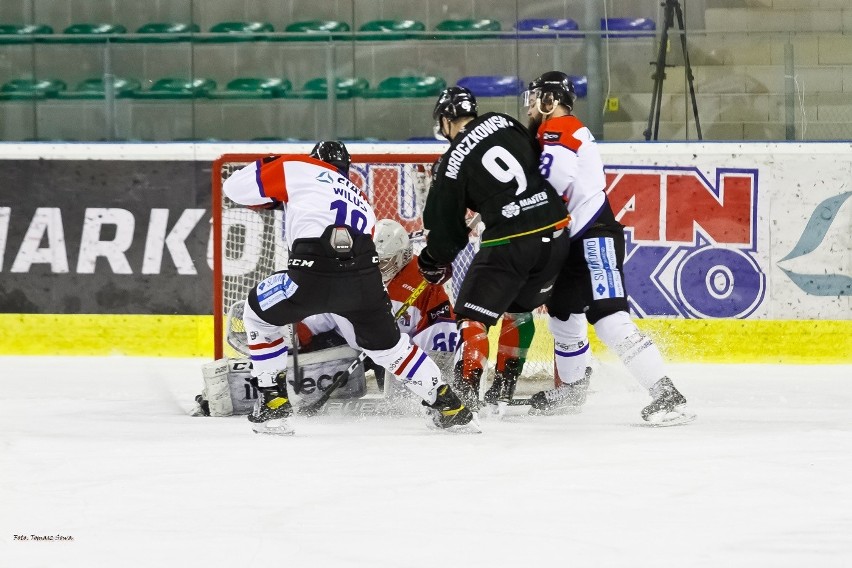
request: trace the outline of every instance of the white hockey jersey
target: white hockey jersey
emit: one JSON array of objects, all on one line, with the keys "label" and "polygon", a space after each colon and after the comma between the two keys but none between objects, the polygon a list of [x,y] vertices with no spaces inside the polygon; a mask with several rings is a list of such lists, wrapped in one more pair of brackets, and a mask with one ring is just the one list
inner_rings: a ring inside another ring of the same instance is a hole
[{"label": "white hockey jersey", "polygon": [[295,239],[319,237],[328,226],[348,226],[356,232],[372,235],[376,221],[376,216],[366,196],[346,177],[329,164],[310,157],[270,157],[247,165],[230,176],[223,184],[224,193],[234,202],[251,207],[266,207],[281,202],[284,207],[287,246],[291,248]]},{"label": "white hockey jersey", "polygon": [[606,199],[605,191],[606,183],[602,160],[592,133],[573,114],[546,120],[540,125],[537,135],[537,139],[542,147],[542,154],[540,160],[540,170],[550,183],[565,198],[572,221],[569,228],[571,237],[581,234],[598,218]]}]

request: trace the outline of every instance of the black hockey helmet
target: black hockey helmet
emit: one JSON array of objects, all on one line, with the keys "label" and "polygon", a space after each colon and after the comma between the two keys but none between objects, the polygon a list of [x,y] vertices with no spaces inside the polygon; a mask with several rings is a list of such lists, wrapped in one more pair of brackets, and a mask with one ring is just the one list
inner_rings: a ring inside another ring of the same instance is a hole
[{"label": "black hockey helmet", "polygon": [[436,122],[442,117],[446,117],[451,121],[464,116],[477,117],[477,104],[476,99],[471,91],[463,87],[454,86],[444,89],[440,94],[433,111],[433,118]]},{"label": "black hockey helmet", "polygon": [[344,144],[339,141],[319,141],[310,152],[310,156],[332,165],[342,173],[348,175],[351,159],[350,155]]},{"label": "black hockey helmet", "polygon": [[554,102],[565,106],[572,110],[576,98],[576,94],[574,86],[568,75],[562,72],[556,71],[551,71],[543,74],[529,83],[528,89],[524,94],[525,106],[529,106],[533,100],[533,96],[538,97],[544,94],[551,94]]}]

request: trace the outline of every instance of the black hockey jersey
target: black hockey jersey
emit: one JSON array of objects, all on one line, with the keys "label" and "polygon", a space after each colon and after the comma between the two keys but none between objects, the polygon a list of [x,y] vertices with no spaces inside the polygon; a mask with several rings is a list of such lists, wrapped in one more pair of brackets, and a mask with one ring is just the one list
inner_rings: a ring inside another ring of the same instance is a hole
[{"label": "black hockey jersey", "polygon": [[482,236],[482,246],[498,245],[512,238],[567,226],[568,219],[564,202],[539,171],[539,149],[524,126],[510,116],[497,113],[487,113],[470,122],[456,137],[447,151],[440,159],[426,202],[423,215],[424,227],[428,230],[427,247],[430,255],[440,264],[449,263],[468,242],[468,229],[465,223],[466,209],[479,213],[486,228]]}]

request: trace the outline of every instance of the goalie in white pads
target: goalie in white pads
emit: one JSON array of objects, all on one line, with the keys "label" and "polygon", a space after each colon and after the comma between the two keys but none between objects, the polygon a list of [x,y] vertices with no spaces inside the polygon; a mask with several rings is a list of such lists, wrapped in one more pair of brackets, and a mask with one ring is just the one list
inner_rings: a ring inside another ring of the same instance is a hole
[{"label": "goalie in white pads", "polygon": [[[291,373],[287,380],[289,392],[299,398],[302,405],[314,403],[322,393],[334,388],[332,396],[345,413],[372,412],[388,413],[408,410],[413,399],[404,385],[390,374],[386,382],[385,370],[368,359],[362,364],[358,364],[343,384],[335,389],[333,380],[358,358],[358,346],[352,325],[345,319],[329,314],[316,314],[296,324],[299,348],[299,361],[303,376],[298,380]],[[387,288],[399,329],[412,338],[412,342],[427,352],[446,376],[452,376],[453,357],[457,340],[457,329],[449,298],[442,286],[428,285],[410,301],[412,295],[422,281],[410,237],[398,222],[387,219],[377,221],[374,238],[383,282]],[[197,401],[200,407],[195,414],[218,416],[249,413],[258,391],[249,384],[251,363],[249,359],[233,359],[227,362],[227,386],[221,376],[226,371],[221,360],[204,367],[205,391]],[[239,304],[228,317],[228,342],[239,352],[248,354],[248,346],[243,328],[243,305]],[[384,388],[385,398],[356,401],[367,393],[365,367],[375,373],[377,383]]]},{"label": "goalie in white pads", "polygon": [[[252,364],[249,358],[226,358],[206,364],[202,367],[204,385],[202,393],[196,397],[197,406],[192,413],[197,416],[220,416],[243,415],[251,413],[259,394],[251,375]],[[288,392],[295,393],[302,406],[316,402],[332,384],[339,374],[346,372],[352,362],[357,359],[358,352],[336,335],[325,334],[312,343],[312,350],[299,354],[300,376],[297,380],[293,373],[288,373]],[[335,403],[326,403],[326,407],[336,406],[343,413],[356,415],[369,411],[386,413],[393,410],[382,401],[361,399],[368,392],[364,366],[358,363],[349,373],[345,382],[334,391]]]},{"label": "goalie in white pads", "polygon": [[289,271],[272,274],[250,291],[244,307],[244,320],[259,398],[248,419],[256,433],[289,434],[293,433],[292,410],[286,386],[287,357],[291,341],[284,327],[316,314],[334,313],[352,323],[357,344],[377,363],[395,375],[429,407],[433,425],[439,428],[479,431],[475,417],[444,381],[436,364],[406,336],[402,335],[393,320],[389,298],[382,284],[375,245],[371,236],[376,222],[375,214],[366,197],[348,178],[350,156],[344,145],[337,141],[318,142],[307,157],[271,157],[251,163],[229,177],[223,185],[224,193],[235,202],[260,209],[284,208]]}]

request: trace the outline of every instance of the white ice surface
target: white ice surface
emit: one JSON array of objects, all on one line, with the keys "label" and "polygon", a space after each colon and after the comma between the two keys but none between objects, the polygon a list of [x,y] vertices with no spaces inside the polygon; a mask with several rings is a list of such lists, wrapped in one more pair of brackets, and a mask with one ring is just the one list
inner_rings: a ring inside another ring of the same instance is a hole
[{"label": "white ice surface", "polygon": [[[637,427],[639,411],[648,399],[616,365],[604,365],[592,380],[593,392],[582,415],[483,421],[483,435],[455,436],[427,431],[419,418],[299,419],[295,438],[253,436],[245,418],[192,418],[186,414],[200,388],[200,360],[121,358],[8,358],[0,361],[0,566],[315,567],[623,566],[628,567],[852,567],[852,366],[805,367],[673,365],[673,376],[699,418],[692,425],[663,429]],[[13,535],[71,535],[73,542],[15,541]]]}]

